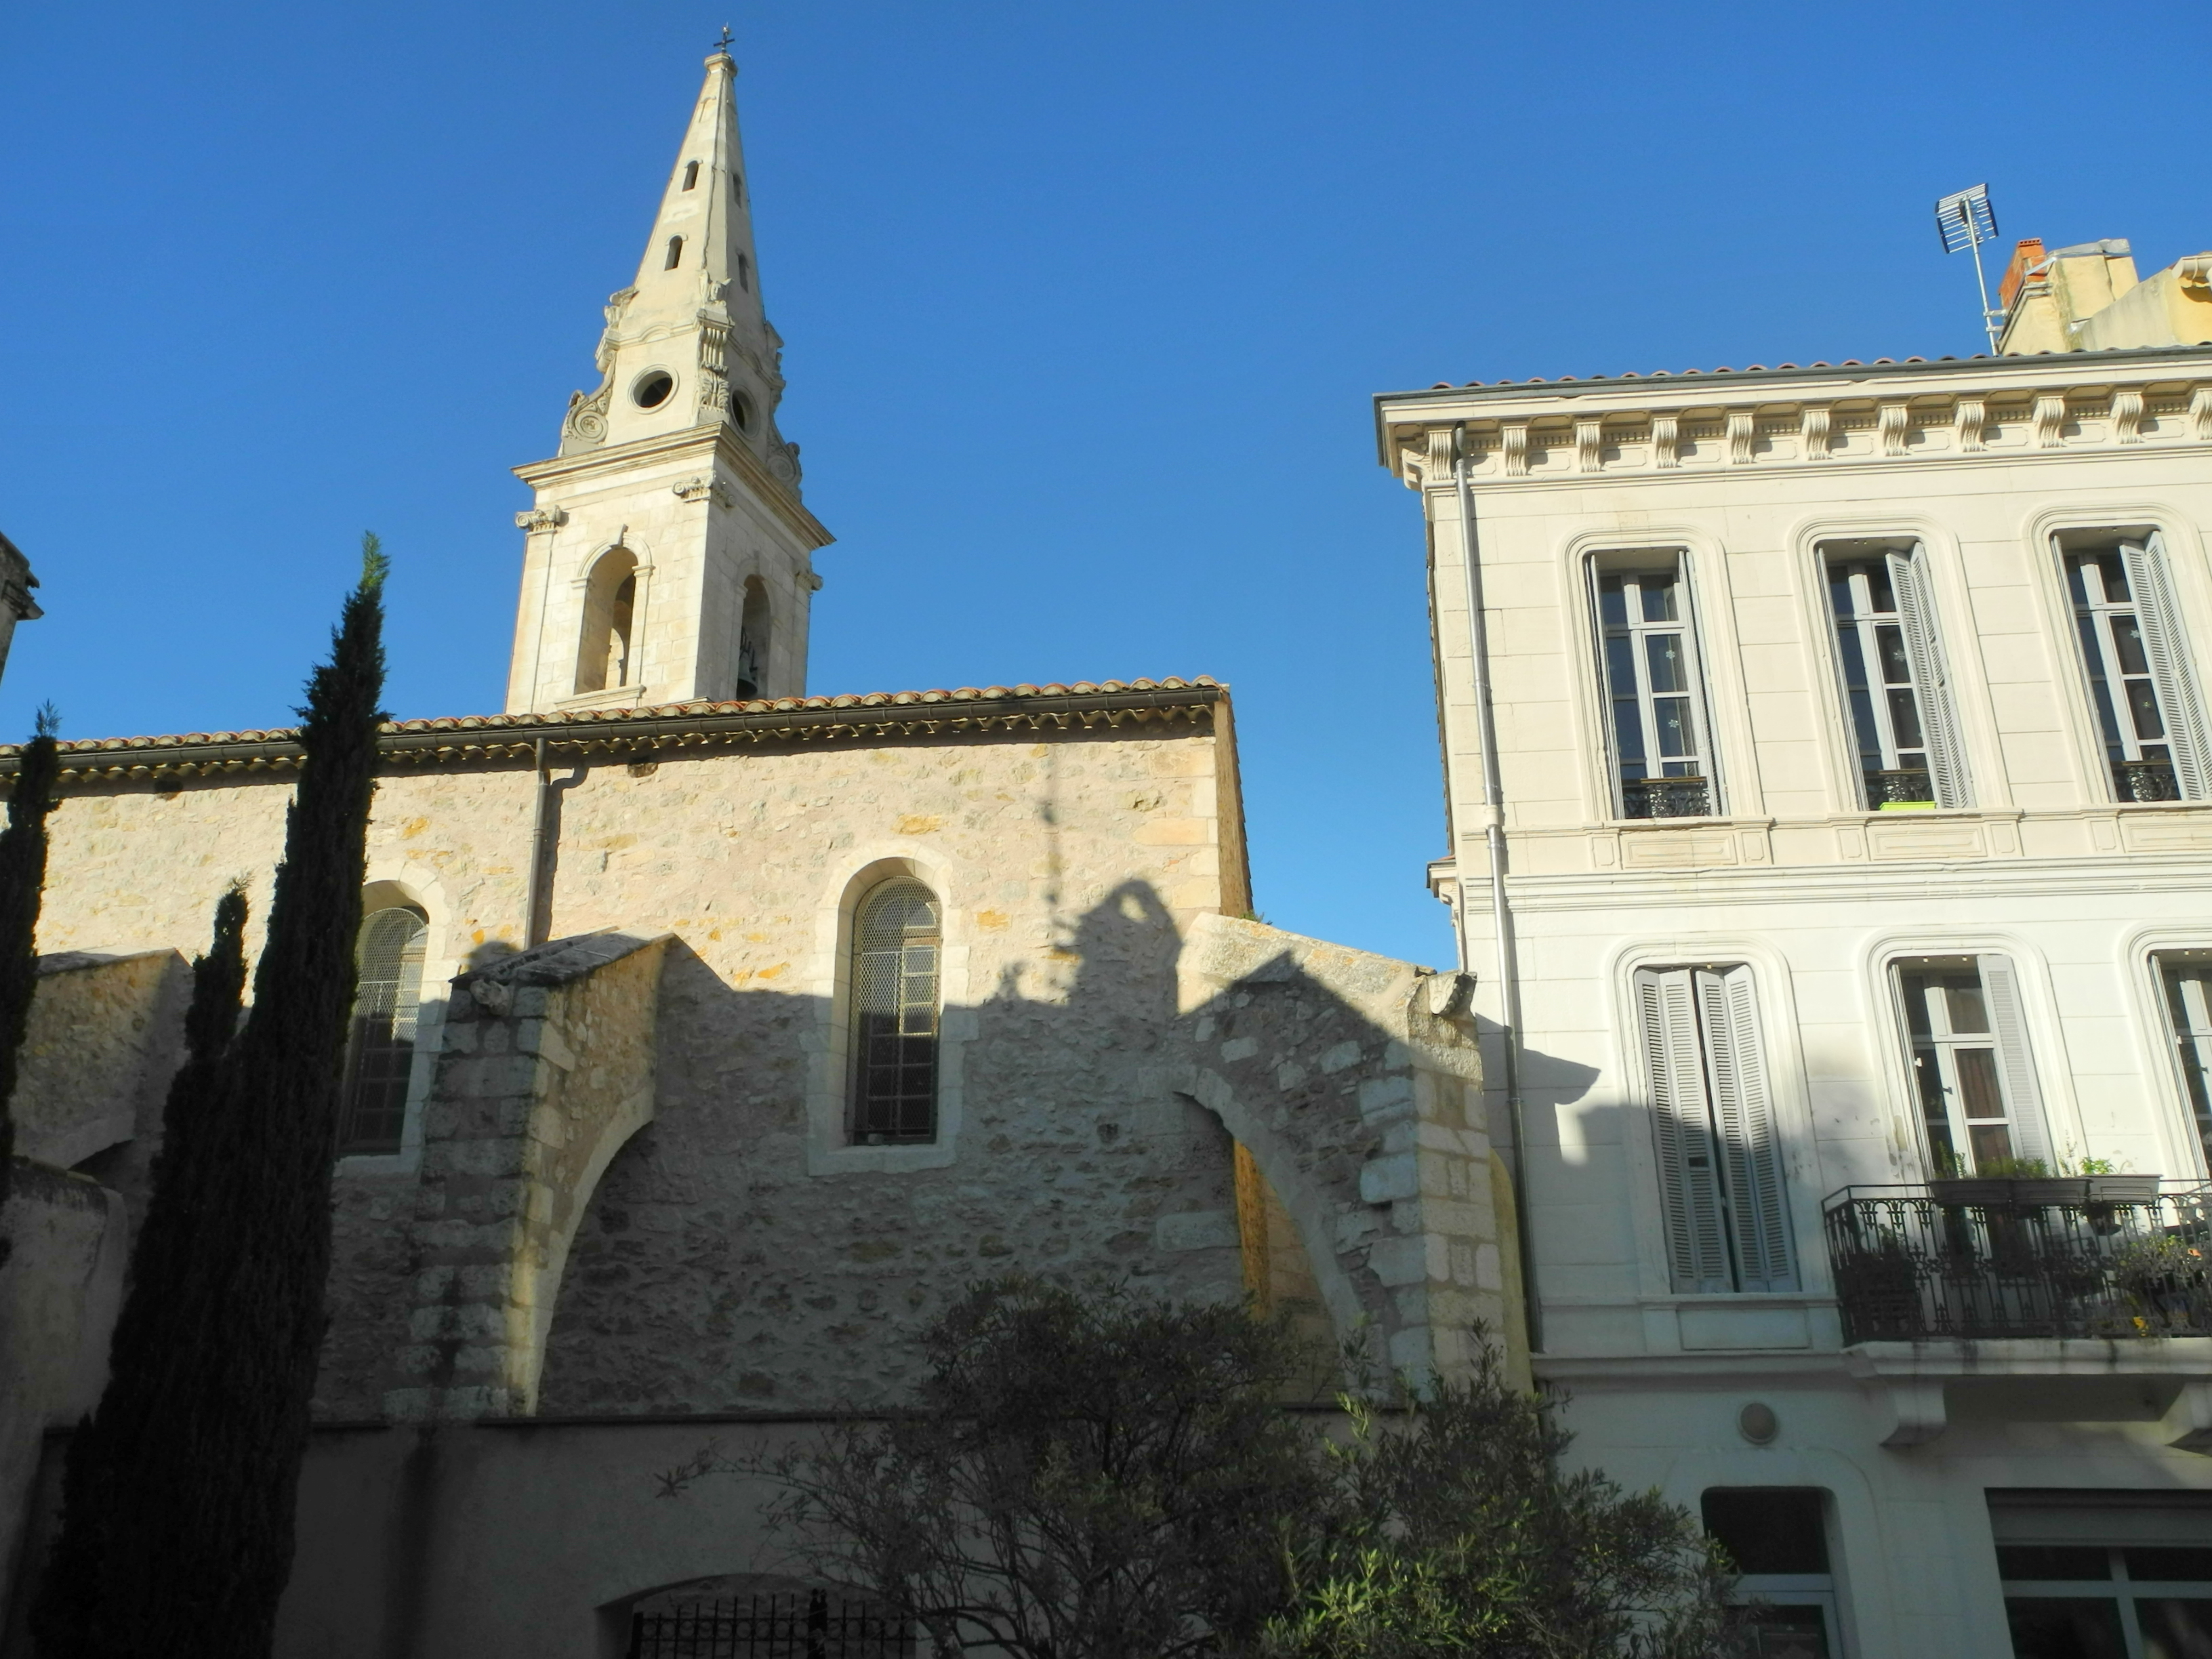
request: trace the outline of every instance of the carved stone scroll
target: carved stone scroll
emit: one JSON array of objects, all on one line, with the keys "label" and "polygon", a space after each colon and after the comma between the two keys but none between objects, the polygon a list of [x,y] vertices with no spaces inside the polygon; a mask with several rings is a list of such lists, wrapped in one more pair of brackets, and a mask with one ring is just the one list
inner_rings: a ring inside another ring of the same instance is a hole
[{"label": "carved stone scroll", "polygon": [[1526,476],[1528,470],[1528,430],[1527,423],[1522,422],[1508,422],[1504,424],[1501,446],[1504,460],[1504,471],[1507,476]]},{"label": "carved stone scroll", "polygon": [[1753,410],[1744,409],[1728,410],[1726,417],[1726,435],[1729,465],[1747,465],[1753,460],[1755,434],[1755,421]]},{"label": "carved stone scroll", "polygon": [[1577,471],[1594,474],[1601,470],[1603,427],[1601,417],[1592,416],[1577,418],[1575,424],[1575,440]]},{"label": "carved stone scroll", "polygon": [[1910,412],[1908,405],[1899,401],[1880,405],[1877,422],[1881,453],[1887,457],[1899,457],[1907,453],[1907,440],[1910,429]]},{"label": "carved stone scroll", "polygon": [[2125,389],[2115,392],[2112,404],[2113,431],[2118,441],[2123,444],[2137,444],[2142,441],[2142,426],[2145,408],[2143,397],[2139,390]]},{"label": "carved stone scroll", "polygon": [[1986,423],[1985,404],[1981,398],[1963,397],[1958,400],[1954,415],[1955,441],[1960,453],[1980,452],[1984,447],[1984,437]]},{"label": "carved stone scroll", "polygon": [[2067,413],[2065,399],[2062,392],[2050,392],[2039,394],[2035,400],[2032,417],[2032,426],[2036,447],[2042,448],[2059,447],[2063,441],[2063,428]]}]

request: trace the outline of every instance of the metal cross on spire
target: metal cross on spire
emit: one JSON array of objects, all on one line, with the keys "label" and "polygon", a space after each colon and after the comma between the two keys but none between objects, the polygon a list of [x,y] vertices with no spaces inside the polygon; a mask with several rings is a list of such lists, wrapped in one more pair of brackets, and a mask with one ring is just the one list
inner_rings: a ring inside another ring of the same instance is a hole
[{"label": "metal cross on spire", "polygon": [[721,28],[720,39],[716,44],[716,51],[721,55],[729,57],[732,36],[731,27],[726,22]]}]

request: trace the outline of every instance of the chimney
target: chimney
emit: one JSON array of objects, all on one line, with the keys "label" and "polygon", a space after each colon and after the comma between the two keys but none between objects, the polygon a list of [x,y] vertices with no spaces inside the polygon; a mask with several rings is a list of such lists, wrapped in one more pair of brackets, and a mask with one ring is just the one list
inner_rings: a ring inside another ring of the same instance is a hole
[{"label": "chimney", "polygon": [[2045,246],[2040,238],[2027,238],[2018,242],[2011,261],[2000,282],[1999,308],[2008,313],[2011,312],[2019,292],[2038,269],[2048,264]]}]

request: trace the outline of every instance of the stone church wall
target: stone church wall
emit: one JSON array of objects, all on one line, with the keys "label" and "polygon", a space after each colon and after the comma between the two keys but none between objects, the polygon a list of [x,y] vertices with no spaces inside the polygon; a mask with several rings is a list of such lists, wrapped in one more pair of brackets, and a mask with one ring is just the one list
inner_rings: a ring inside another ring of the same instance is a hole
[{"label": "stone church wall", "polygon": [[[882,1401],[904,1383],[908,1334],[970,1279],[1008,1268],[1083,1266],[1140,1275],[1180,1294],[1234,1296],[1243,1289],[1231,1144],[1217,1119],[1169,1087],[1158,1051],[1175,1018],[1179,942],[1198,915],[1246,906],[1231,763],[1208,722],[769,750],[685,748],[556,757],[552,932],[671,935],[659,994],[657,1120],[617,1154],[580,1218],[546,1352],[540,1409],[550,1413],[694,1411],[737,1404]],[[223,882],[247,877],[258,937],[289,790],[262,775],[78,786],[54,817],[53,879],[40,940],[46,951],[198,950]],[[938,1148],[825,1148],[842,1085],[833,1052],[844,916],[871,878],[900,869],[927,880],[945,902],[945,1132]],[[371,876],[429,915],[432,981],[495,961],[523,943],[536,776],[529,766],[392,769],[380,782],[369,840]],[[380,1417],[418,1304],[420,1138],[403,1158],[345,1160],[338,1185],[339,1248],[321,1410],[341,1419]]]}]

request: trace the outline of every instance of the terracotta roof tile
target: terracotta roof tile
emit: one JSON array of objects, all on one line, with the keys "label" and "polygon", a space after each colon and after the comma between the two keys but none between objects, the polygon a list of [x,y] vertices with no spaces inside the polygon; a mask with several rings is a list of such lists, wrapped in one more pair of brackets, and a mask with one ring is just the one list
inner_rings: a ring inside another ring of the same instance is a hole
[{"label": "terracotta roof tile", "polygon": [[[386,734],[494,731],[552,726],[611,723],[684,714],[711,714],[871,708],[1017,700],[1043,696],[1111,695],[1123,692],[1222,688],[1212,676],[1066,683],[1001,685],[757,700],[706,701],[629,708],[427,718],[386,723],[379,729]],[[297,728],[268,728],[222,732],[64,740],[58,747],[65,754],[164,749],[224,744],[280,743],[297,738]],[[0,744],[0,757],[21,755],[21,744]]]}]

